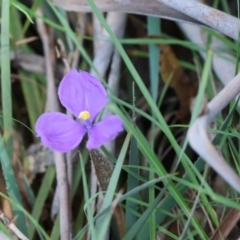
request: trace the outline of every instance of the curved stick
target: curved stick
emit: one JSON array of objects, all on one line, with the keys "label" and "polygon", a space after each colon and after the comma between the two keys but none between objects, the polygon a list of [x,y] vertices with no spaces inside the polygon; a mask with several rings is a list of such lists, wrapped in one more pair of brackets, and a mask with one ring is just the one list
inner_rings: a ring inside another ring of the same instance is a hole
[{"label": "curved stick", "polygon": [[240,72],[238,75],[233,78],[231,82],[214,97],[207,105],[207,109],[206,114],[198,118],[193,125],[189,128],[188,132],[188,136],[190,145],[210,166],[237,191],[240,193],[240,179],[233,169],[228,165],[223,157],[219,153],[215,147],[211,142],[207,134],[207,129],[209,125],[216,115],[221,112],[222,109],[234,98],[239,94],[240,90]]},{"label": "curved stick", "polygon": [[239,21],[237,18],[218,10],[196,1],[188,0],[156,0],[160,3],[162,3],[169,7],[182,13],[212,28],[217,31],[222,33],[236,40],[238,40],[239,27]]}]

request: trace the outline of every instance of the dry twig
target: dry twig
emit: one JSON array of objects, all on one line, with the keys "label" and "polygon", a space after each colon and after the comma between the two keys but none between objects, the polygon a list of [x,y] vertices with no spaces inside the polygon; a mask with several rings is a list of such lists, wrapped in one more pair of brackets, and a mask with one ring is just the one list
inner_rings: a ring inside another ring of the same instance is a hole
[{"label": "dry twig", "polygon": [[[58,152],[54,152],[55,166],[56,164],[57,180],[59,189],[60,199],[60,229],[61,233],[60,234],[62,239],[66,240],[71,239],[70,218],[70,206],[68,186],[66,169],[65,162],[63,154]],[[51,59],[53,55],[53,52],[51,52],[50,42],[46,27],[42,21],[37,17],[37,23],[38,31],[42,41],[44,50],[45,64],[46,68],[47,88],[47,96],[46,107],[45,111],[58,111],[59,107],[55,84],[54,77],[53,65]],[[38,15],[42,15],[41,9],[38,9]]]},{"label": "dry twig", "polygon": [[[155,16],[172,20],[178,21],[191,22],[189,23],[201,24],[193,18],[186,16],[185,14],[171,8],[154,0],[121,0],[115,1],[117,0],[94,0],[95,4],[96,4],[100,11],[107,12],[111,12],[111,11],[123,13],[129,13],[138,14],[142,15]],[[91,12],[92,10],[86,0],[70,0],[66,1],[62,0],[52,0],[55,5],[68,11],[87,12]]]},{"label": "dry twig", "polygon": [[240,218],[240,211],[236,209],[231,209],[225,217],[218,228],[216,230],[211,238],[211,240],[220,240],[227,237],[232,230],[236,225]]},{"label": "dry twig", "polygon": [[[12,232],[21,240],[28,240],[28,239],[16,226],[2,211],[0,208],[0,218],[3,222],[7,228],[11,229]],[[0,236],[1,238],[1,234]]]},{"label": "dry twig", "polygon": [[233,80],[209,102],[206,107],[207,110],[204,115],[200,116],[190,128],[188,131],[188,136],[190,145],[212,168],[236,190],[240,193],[240,178],[232,168],[227,164],[225,160],[215,147],[211,142],[209,138],[207,133],[207,129],[209,125],[217,114],[221,112],[224,107],[226,107],[229,102],[239,94],[240,90],[240,72]]},{"label": "dry twig", "polygon": [[188,0],[157,0],[158,2],[163,4],[179,12],[183,13],[192,18],[211,28],[232,38],[236,40],[238,40],[239,28],[239,21],[237,18],[218,10],[196,1]]}]

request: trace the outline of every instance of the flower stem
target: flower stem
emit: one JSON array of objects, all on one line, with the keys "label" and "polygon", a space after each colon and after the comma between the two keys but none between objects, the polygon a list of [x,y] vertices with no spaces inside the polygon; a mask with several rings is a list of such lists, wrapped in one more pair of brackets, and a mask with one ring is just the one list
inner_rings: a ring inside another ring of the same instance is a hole
[{"label": "flower stem", "polygon": [[55,159],[55,163],[57,176],[57,180],[59,188],[60,206],[60,221],[61,239],[68,240],[72,239],[71,238],[71,231],[69,222],[70,216],[70,204],[69,200],[68,181],[64,159],[63,154],[62,154],[58,152],[54,152]]}]

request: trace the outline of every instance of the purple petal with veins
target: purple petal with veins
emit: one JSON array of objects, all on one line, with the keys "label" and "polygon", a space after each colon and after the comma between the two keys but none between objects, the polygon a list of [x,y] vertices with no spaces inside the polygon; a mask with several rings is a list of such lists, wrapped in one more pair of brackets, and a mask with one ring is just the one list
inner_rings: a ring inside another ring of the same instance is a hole
[{"label": "purple petal with veins", "polygon": [[59,88],[58,92],[59,98],[63,106],[71,112],[75,117],[79,116],[80,112],[87,110],[90,114],[90,123],[94,120],[96,116],[107,103],[108,100],[106,91],[100,81],[86,72],[82,71],[78,72],[76,69],[72,69],[69,73],[67,73],[61,82]]},{"label": "purple petal with veins", "polygon": [[116,115],[112,115],[105,118],[101,121],[98,123],[94,124],[89,132],[89,139],[86,146],[89,150],[93,149],[98,148],[104,144],[112,140],[124,129],[122,120]]},{"label": "purple petal with veins", "polygon": [[40,116],[37,121],[35,127],[37,134],[41,139],[42,144],[52,149],[53,150],[61,152],[65,152],[69,151],[77,146],[81,141],[83,137],[87,131],[85,127],[77,122],[73,120],[66,115],[61,113],[55,112],[51,112],[49,113],[45,113]]}]

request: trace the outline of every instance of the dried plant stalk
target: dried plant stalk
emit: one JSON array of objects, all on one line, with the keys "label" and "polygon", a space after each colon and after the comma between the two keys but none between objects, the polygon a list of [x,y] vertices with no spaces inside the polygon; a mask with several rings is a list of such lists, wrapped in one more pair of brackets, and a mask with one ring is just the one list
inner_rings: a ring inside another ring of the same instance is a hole
[{"label": "dried plant stalk", "polygon": [[[24,240],[29,240],[16,226],[2,211],[0,208],[0,218],[7,228],[8,227],[19,239]],[[4,240],[3,236],[1,236],[3,233],[0,232],[1,234],[0,233],[0,239]],[[6,238],[4,239],[8,239],[10,238]]]},{"label": "dried plant stalk", "polygon": [[[227,237],[234,228],[239,220],[240,218],[240,211],[236,209],[231,209],[227,215],[225,217],[220,225],[216,230],[211,238],[211,240],[220,240]],[[240,201],[240,200],[238,201],[239,203]]]},{"label": "dried plant stalk", "polygon": [[221,112],[227,105],[230,101],[238,95],[240,91],[240,72],[238,75],[232,79],[232,81],[221,91],[207,104],[206,109],[203,115],[197,118],[193,125],[189,128],[188,133],[189,142],[191,146],[211,167],[227,182],[240,194],[240,179],[237,173],[228,165],[223,157],[217,150],[210,140],[207,133],[207,129],[209,125],[213,120],[215,116]]},{"label": "dried plant stalk", "polygon": [[[115,12],[130,13],[144,15],[155,16],[172,20],[188,22],[192,23],[199,24],[201,23],[193,18],[186,16],[185,14],[171,8],[163,4],[159,3],[154,0],[117,0],[119,1],[111,0],[95,0],[94,3],[96,4],[100,11],[107,12],[111,12],[111,11]],[[91,12],[92,10],[86,0],[71,0],[67,1],[61,0],[52,0],[55,5],[68,11],[87,12]]]},{"label": "dried plant stalk", "polygon": [[[60,201],[60,225],[61,239],[68,240],[72,239],[71,238],[70,215],[70,203],[68,185],[67,178],[67,174],[65,166],[65,162],[64,155],[58,152],[54,152],[54,157],[56,168],[57,176],[57,180],[59,188],[59,193],[61,197],[59,203]],[[45,111],[59,111],[59,106],[56,88],[55,86],[53,66],[53,62],[51,61],[53,54],[51,50],[51,45],[48,33],[46,27],[43,22],[39,17],[37,21],[38,32],[43,43],[44,54],[45,60],[46,73],[47,83],[47,98],[46,102]],[[37,11],[39,15],[42,15],[42,11],[40,7]]]},{"label": "dried plant stalk", "polygon": [[212,28],[217,31],[222,33],[236,40],[238,40],[239,30],[239,21],[237,18],[218,10],[196,1],[188,0],[157,0],[158,2],[163,4],[175,10],[185,14],[190,17],[202,23],[202,24]]}]

